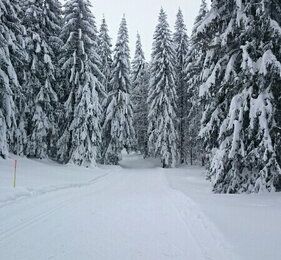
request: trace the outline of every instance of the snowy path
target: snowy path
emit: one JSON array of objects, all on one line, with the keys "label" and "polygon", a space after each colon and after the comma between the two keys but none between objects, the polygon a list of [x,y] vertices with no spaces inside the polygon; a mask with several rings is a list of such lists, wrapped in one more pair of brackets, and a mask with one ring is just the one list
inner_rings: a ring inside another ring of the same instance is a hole
[{"label": "snowy path", "polygon": [[[122,168],[116,168],[114,172],[101,177],[93,183],[48,192],[42,195],[27,198],[5,206],[0,209],[0,259],[10,260],[57,259],[66,259],[129,260],[141,259],[146,260],[160,260],[164,259],[187,260],[228,260],[232,259],[215,227],[206,219],[195,203],[181,193],[170,188],[166,179],[164,170],[158,168],[151,162],[140,160],[136,157],[130,157],[122,164]],[[138,168],[133,170],[132,165]]]}]

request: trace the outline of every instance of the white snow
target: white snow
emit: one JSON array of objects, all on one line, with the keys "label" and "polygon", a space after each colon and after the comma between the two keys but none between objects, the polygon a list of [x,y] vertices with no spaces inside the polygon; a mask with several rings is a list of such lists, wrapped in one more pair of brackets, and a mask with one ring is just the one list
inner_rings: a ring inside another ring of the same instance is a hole
[{"label": "white snow", "polygon": [[280,242],[281,226],[280,222],[281,214],[281,198],[279,193],[275,193],[231,195],[214,194],[210,193],[211,187],[204,177],[204,169],[197,167],[191,167],[179,169],[173,174],[166,174],[170,184],[174,189],[180,190],[196,204],[200,207],[206,218],[210,219],[214,223],[230,246],[236,259],[245,260],[275,260],[280,259],[281,255],[280,250]]},{"label": "white snow", "polygon": [[46,161],[36,161],[18,158],[17,189],[12,188],[13,159],[0,161],[0,259],[10,260],[57,259],[68,259],[129,260],[133,259],[154,260],[170,259],[183,260],[240,260],[258,259],[276,260],[280,254],[279,246],[281,229],[280,221],[281,211],[281,199],[278,194],[254,195],[215,195],[211,193],[209,184],[204,179],[204,170],[200,168],[161,169],[158,161],[144,160],[138,155],[125,156],[121,165],[87,169],[74,166],[62,166]]},{"label": "white snow", "polygon": [[270,25],[272,29],[280,35],[281,35],[281,28],[279,24],[274,20],[271,19],[270,21]]},{"label": "white snow", "polygon": [[198,27],[196,32],[197,34],[200,33],[204,32],[208,25],[214,21],[218,16],[218,13],[216,9],[214,8],[212,8],[208,13],[205,18],[202,22]]},{"label": "white snow", "polygon": [[[14,156],[13,156],[6,160],[0,160],[0,209],[8,204],[17,202],[19,200],[30,198],[34,196],[43,195],[47,193],[80,186],[89,185],[97,178],[106,174],[107,174],[107,171],[100,169],[92,169],[80,168],[72,165],[64,166],[45,160],[29,160]],[[17,165],[16,188],[13,188],[13,182],[14,166],[15,160],[18,160]]]}]

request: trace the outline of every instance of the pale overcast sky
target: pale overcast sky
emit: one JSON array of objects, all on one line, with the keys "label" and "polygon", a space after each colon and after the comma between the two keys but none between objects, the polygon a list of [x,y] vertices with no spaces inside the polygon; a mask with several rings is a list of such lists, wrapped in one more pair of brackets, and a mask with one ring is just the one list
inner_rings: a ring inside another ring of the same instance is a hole
[{"label": "pale overcast sky", "polygon": [[173,30],[175,21],[176,14],[179,7],[181,8],[184,14],[185,20],[189,34],[191,31],[194,20],[198,13],[201,2],[201,0],[90,0],[93,5],[93,12],[96,18],[97,24],[99,25],[103,15],[104,14],[108,24],[110,32],[110,35],[113,41],[113,45],[115,45],[119,25],[123,14],[127,15],[126,16],[129,30],[131,55],[132,58],[134,56],[136,36],[137,30],[141,35],[144,49],[147,59],[150,59],[152,45],[153,35],[161,6],[164,8],[168,15],[170,26]]},{"label": "pale overcast sky", "polygon": [[126,16],[129,30],[131,57],[133,57],[135,49],[136,34],[138,30],[141,36],[146,58],[150,59],[154,31],[157,23],[158,16],[161,6],[164,8],[168,15],[169,23],[172,30],[174,28],[175,18],[179,7],[182,9],[189,34],[190,34],[194,20],[198,13],[201,2],[201,0],[91,0],[93,7],[93,12],[96,18],[98,26],[104,13],[110,31],[110,35],[113,41],[113,46],[115,43],[119,26],[123,14],[127,15]]}]

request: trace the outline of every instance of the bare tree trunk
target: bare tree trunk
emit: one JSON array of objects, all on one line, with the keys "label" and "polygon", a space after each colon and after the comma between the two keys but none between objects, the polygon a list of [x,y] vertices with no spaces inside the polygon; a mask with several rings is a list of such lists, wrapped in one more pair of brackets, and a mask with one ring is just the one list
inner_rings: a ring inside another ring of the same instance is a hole
[{"label": "bare tree trunk", "polygon": [[204,168],[205,164],[205,158],[206,157],[202,156],[202,165]]}]

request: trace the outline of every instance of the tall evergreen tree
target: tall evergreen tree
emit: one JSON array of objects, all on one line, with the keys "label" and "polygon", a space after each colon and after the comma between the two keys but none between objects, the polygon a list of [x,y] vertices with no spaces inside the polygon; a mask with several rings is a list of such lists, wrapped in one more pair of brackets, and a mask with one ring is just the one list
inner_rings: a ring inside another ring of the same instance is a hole
[{"label": "tall evergreen tree", "polygon": [[117,164],[121,158],[121,152],[124,148],[128,151],[134,147],[135,143],[135,133],[133,125],[133,111],[130,96],[131,83],[130,78],[130,59],[128,43],[128,33],[126,19],[123,17],[118,34],[117,42],[114,51],[114,58],[112,68],[112,78],[110,85],[112,89],[109,94],[108,97],[104,122],[103,126],[104,128],[104,140],[105,140],[103,156],[105,164]]},{"label": "tall evergreen tree", "polygon": [[54,68],[53,75],[56,81],[53,85],[53,88],[57,96],[58,102],[52,102],[52,115],[51,122],[52,122],[50,131],[49,136],[49,156],[54,159],[56,158],[56,153],[57,147],[56,143],[59,137],[59,121],[61,114],[62,110],[61,96],[63,92],[59,83],[60,70],[59,63],[60,48],[63,44],[60,38],[60,35],[62,27],[62,6],[59,0],[45,0],[44,5],[44,13],[46,14],[44,18],[45,30],[46,35],[49,46],[51,50],[50,56],[51,54],[52,63]]},{"label": "tall evergreen tree", "polygon": [[101,106],[98,93],[103,92],[103,87],[99,79],[101,78],[100,65],[100,58],[97,52],[97,38],[98,34],[94,17],[90,10],[92,6],[88,0],[68,0],[65,5],[65,17],[61,37],[64,44],[61,49],[61,57],[60,62],[62,70],[62,76],[63,84],[67,94],[65,104],[65,114],[63,132],[58,142],[58,152],[59,160],[65,163],[73,163],[78,165],[89,166],[96,162],[99,146],[100,148],[101,136],[100,118],[101,116]]},{"label": "tall evergreen tree", "polygon": [[106,93],[109,93],[111,90],[110,85],[112,70],[112,62],[113,64],[112,57],[112,52],[111,47],[112,49],[111,39],[109,35],[108,28],[105,18],[103,18],[102,21],[100,28],[99,35],[99,54],[101,58],[101,70],[103,74],[102,82],[104,86]]},{"label": "tall evergreen tree", "polygon": [[205,163],[205,154],[203,151],[202,142],[199,136],[201,119],[203,111],[203,107],[199,97],[199,89],[201,82],[201,74],[202,68],[204,64],[204,60],[206,53],[206,48],[204,47],[205,41],[204,37],[196,34],[198,28],[202,23],[208,12],[206,1],[202,0],[198,16],[196,17],[195,22],[193,28],[189,49],[184,61],[185,65],[184,71],[186,88],[185,91],[185,101],[186,107],[184,117],[184,140],[185,154],[191,165],[196,161],[197,162],[201,161],[203,166]]},{"label": "tall evergreen tree", "polygon": [[59,58],[58,58],[60,50],[60,47],[62,43],[60,38],[59,38],[62,27],[62,18],[63,20],[62,13],[62,6],[59,0],[44,0],[44,12],[45,14],[43,22],[45,26],[45,31],[49,45],[52,50],[52,55],[53,63],[57,64]]},{"label": "tall evergreen tree", "polygon": [[208,13],[209,12],[208,7],[206,0],[201,0],[201,3],[198,15],[196,16],[195,21],[193,26],[192,35],[192,42],[194,39],[194,37],[196,37],[197,28],[201,26],[205,18]]},{"label": "tall evergreen tree", "polygon": [[[274,98],[274,102],[273,103],[275,107],[274,119],[276,123],[274,127],[273,135],[274,139],[274,147],[276,152],[277,160],[278,164],[281,165],[281,103],[280,90],[281,82],[279,78],[275,76],[274,81],[274,85],[272,89],[272,93]],[[276,2],[270,2],[266,4],[269,5],[269,10],[270,8],[271,15],[273,18],[271,21],[271,31],[273,28],[273,31],[276,36],[276,41],[280,42],[281,30],[280,31],[281,21],[281,17],[280,15],[281,11],[281,7],[279,4],[278,6]],[[281,191],[281,175],[277,176],[274,185],[276,190]],[[279,50],[279,55],[276,54],[276,48],[274,54],[276,55],[278,60],[280,61],[280,52]],[[276,44],[275,42],[275,46],[278,46],[278,43]]]},{"label": "tall evergreen tree", "polygon": [[185,26],[183,15],[181,10],[179,9],[177,16],[175,27],[174,40],[173,38],[175,48],[176,56],[176,72],[177,94],[178,98],[177,103],[177,109],[178,107],[177,113],[179,121],[179,149],[180,163],[184,163],[186,159],[186,151],[184,144],[185,136],[186,120],[188,108],[187,103],[187,97],[186,95],[187,91],[185,81],[185,60],[187,55],[189,44],[189,39],[187,33],[186,24]]},{"label": "tall evergreen tree", "polygon": [[1,0],[0,3],[0,157],[6,158],[10,149],[12,151],[16,141],[18,107],[17,106],[17,99],[21,98],[21,87],[18,78],[18,69],[23,59],[24,53],[21,39],[23,34],[23,29],[17,15],[20,9],[17,1]]},{"label": "tall evergreen tree", "polygon": [[176,88],[175,55],[172,37],[167,20],[167,16],[162,8],[159,17],[159,21],[154,36],[153,50],[152,55],[150,87],[148,97],[149,112],[148,119],[149,123],[148,132],[149,138],[148,145],[150,154],[156,157],[160,157],[164,167],[172,167],[176,165],[178,158],[177,144],[178,140],[176,106],[177,99]]},{"label": "tall evergreen tree", "polygon": [[[105,95],[101,96],[102,109],[102,113],[101,124],[103,123],[103,118],[104,120],[107,98],[107,97],[111,90],[111,84],[110,84],[112,76],[112,62],[113,64],[112,55],[112,49],[111,38],[110,38],[107,24],[105,18],[103,17],[100,28],[98,40],[98,54],[100,55],[101,63],[101,67],[100,69],[103,75],[100,79],[104,87],[105,91]],[[107,138],[106,134],[102,132],[102,141],[101,145],[102,149],[98,150],[101,152],[98,155],[98,162],[100,163],[104,163],[104,156],[103,154],[106,143]]]},{"label": "tall evergreen tree", "polygon": [[148,156],[147,141],[148,119],[147,121],[148,114],[147,99],[148,95],[149,79],[148,64],[146,63],[144,53],[142,47],[141,39],[139,34],[137,34],[137,38],[136,45],[135,55],[134,59],[132,63],[132,71],[131,75],[132,81],[132,99],[134,114],[134,127],[136,132],[137,142],[137,148],[144,156]]},{"label": "tall evergreen tree", "polygon": [[59,20],[60,6],[58,2],[53,0],[27,0],[23,5],[24,12],[22,21],[26,28],[27,33],[26,42],[26,47],[28,56],[27,77],[24,86],[25,93],[27,100],[27,122],[29,139],[26,154],[31,157],[41,158],[45,158],[49,155],[52,133],[55,129],[54,124],[54,113],[57,100],[55,72],[56,68],[54,64],[55,56],[53,43],[58,40],[58,35],[60,27]]},{"label": "tall evergreen tree", "polygon": [[205,60],[203,75],[204,81],[200,93],[206,101],[206,109],[203,119],[202,134],[205,138],[208,149],[212,149],[212,158],[209,172],[209,176],[213,183],[215,192],[233,193],[242,192],[257,192],[265,190],[271,191],[280,189],[281,178],[280,161],[278,157],[277,142],[280,131],[276,115],[280,98],[281,61],[280,50],[281,37],[280,32],[280,2],[266,0],[260,1],[254,0],[230,1],[213,1],[211,10],[204,23],[197,29],[197,33],[202,33],[206,39],[210,43]]}]

